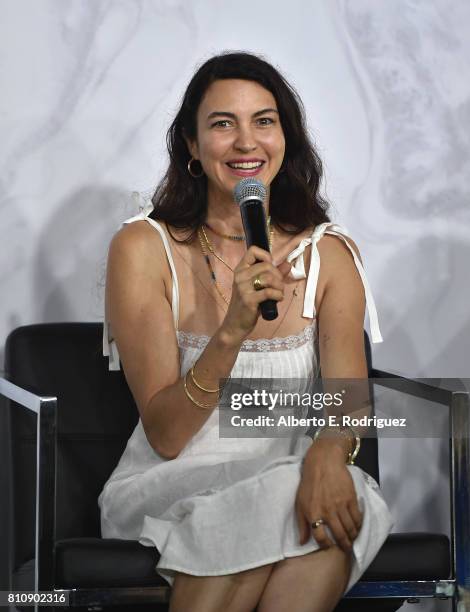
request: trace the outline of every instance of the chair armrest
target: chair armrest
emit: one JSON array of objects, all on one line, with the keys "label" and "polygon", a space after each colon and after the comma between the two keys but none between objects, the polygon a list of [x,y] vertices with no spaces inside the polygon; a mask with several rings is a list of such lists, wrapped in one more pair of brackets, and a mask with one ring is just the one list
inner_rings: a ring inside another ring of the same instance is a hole
[{"label": "chair armrest", "polygon": [[458,587],[462,595],[470,589],[470,551],[468,545],[470,541],[470,407],[469,391],[464,390],[447,390],[419,380],[408,379],[404,377],[381,370],[372,369],[370,377],[377,384],[423,399],[439,403],[448,407],[449,411],[450,449],[451,530],[452,560]]},{"label": "chair armrest", "polygon": [[41,410],[41,406],[47,403],[53,402],[57,402],[57,397],[46,396],[42,395],[20,386],[7,379],[5,376],[0,376],[0,394],[10,400],[38,414]]},{"label": "chair armrest", "polygon": [[451,398],[451,391],[447,390],[417,379],[411,379],[385,371],[372,368],[369,378],[374,380],[377,384],[394,390],[398,390],[412,396],[449,406]]},{"label": "chair armrest", "polygon": [[54,582],[54,553],[55,531],[55,504],[56,492],[55,488],[56,470],[57,401],[56,397],[37,394],[10,381],[5,377],[0,377],[0,395],[37,414],[37,460],[36,483],[35,576],[35,590],[52,590]]}]

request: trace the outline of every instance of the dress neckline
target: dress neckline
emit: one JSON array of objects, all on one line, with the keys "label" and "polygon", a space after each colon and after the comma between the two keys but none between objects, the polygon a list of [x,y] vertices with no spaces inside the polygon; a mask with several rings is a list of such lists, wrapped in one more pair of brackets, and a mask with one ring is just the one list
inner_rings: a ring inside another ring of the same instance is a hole
[{"label": "dress neckline", "polygon": [[[376,307],[361,261],[348,240],[349,235],[346,229],[332,222],[328,221],[317,225],[310,237],[302,239],[299,245],[286,257],[286,261],[292,264],[290,275],[296,280],[306,278],[306,284],[302,316],[314,320],[316,316],[315,305],[315,297],[320,268],[320,255],[317,244],[324,234],[330,234],[338,237],[350,251],[364,287],[366,304],[369,315],[372,342],[382,342],[382,337],[380,332]],[[152,201],[145,202],[140,194],[136,194],[138,201],[142,201],[140,213],[129,219],[125,220],[123,224],[131,223],[135,221],[144,220],[154,227],[161,236],[171,271],[172,275],[172,292],[171,307],[173,315],[174,328],[177,332],[177,340],[180,348],[203,348],[208,341],[208,337],[178,330],[179,320],[179,294],[178,281],[169,242],[166,234],[160,223],[149,216],[153,209]],[[304,336],[308,334],[318,342],[317,325],[309,325],[299,334],[283,338],[247,340],[241,346],[241,351],[256,351],[285,350],[306,344],[308,339]],[[119,353],[114,339],[110,336],[109,325],[105,317],[103,328],[103,355],[109,357],[109,370],[120,370],[120,362]],[[308,275],[305,269],[303,254],[307,245],[311,245],[310,265]]]},{"label": "dress neckline", "polygon": [[[304,345],[315,338],[316,328],[316,318],[311,323],[302,329],[299,333],[281,337],[250,339],[244,340],[239,351],[248,352],[258,352],[275,351],[290,350]],[[180,348],[189,349],[203,349],[210,340],[211,336],[203,334],[197,334],[180,330],[176,330],[178,344]]]}]

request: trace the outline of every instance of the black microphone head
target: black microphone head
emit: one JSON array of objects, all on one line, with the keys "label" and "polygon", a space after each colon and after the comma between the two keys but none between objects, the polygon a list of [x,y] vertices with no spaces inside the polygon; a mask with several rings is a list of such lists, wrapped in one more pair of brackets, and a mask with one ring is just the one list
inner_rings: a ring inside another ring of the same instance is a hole
[{"label": "black microphone head", "polygon": [[233,194],[234,200],[238,205],[242,205],[247,200],[252,200],[257,199],[264,203],[267,193],[266,188],[262,182],[255,178],[247,177],[238,182],[234,189]]}]

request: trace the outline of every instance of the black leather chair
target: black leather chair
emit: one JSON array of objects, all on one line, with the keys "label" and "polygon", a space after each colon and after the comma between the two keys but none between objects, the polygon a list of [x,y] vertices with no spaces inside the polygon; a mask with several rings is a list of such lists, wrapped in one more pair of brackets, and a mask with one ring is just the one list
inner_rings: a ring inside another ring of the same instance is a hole
[{"label": "black leather chair", "polygon": [[[10,485],[14,519],[11,529],[11,588],[18,590],[52,591],[68,595],[69,606],[96,609],[112,606],[151,604],[153,611],[169,600],[169,586],[154,570],[159,557],[158,551],[135,542],[101,538],[97,497],[120,457],[138,418],[138,413],[122,372],[109,372],[101,351],[101,325],[97,323],[57,323],[22,326],[7,336],[5,356],[5,377],[0,380],[0,393],[5,399],[2,408],[8,411],[10,433],[6,430],[1,434],[11,445]],[[358,584],[347,594],[345,599],[388,598],[415,601],[420,598],[451,598],[455,607],[460,602],[459,612],[468,609],[470,588],[469,521],[469,451],[468,430],[469,397],[467,392],[449,392],[420,382],[404,379],[370,368],[370,377],[387,387],[392,379],[401,381],[401,391],[449,406],[452,436],[450,442],[451,461],[450,470],[451,486],[452,538],[436,533],[392,533]],[[357,463],[378,481],[377,439],[366,439]],[[370,347],[366,336],[366,345],[370,362]]]}]

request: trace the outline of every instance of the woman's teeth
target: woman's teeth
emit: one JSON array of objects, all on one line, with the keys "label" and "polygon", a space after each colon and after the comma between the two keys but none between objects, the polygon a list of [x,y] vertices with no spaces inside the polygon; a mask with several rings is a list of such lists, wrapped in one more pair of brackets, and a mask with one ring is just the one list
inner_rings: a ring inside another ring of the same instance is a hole
[{"label": "woman's teeth", "polygon": [[235,169],[252,169],[260,167],[263,163],[264,162],[246,162],[242,163],[228,163],[229,166]]}]

